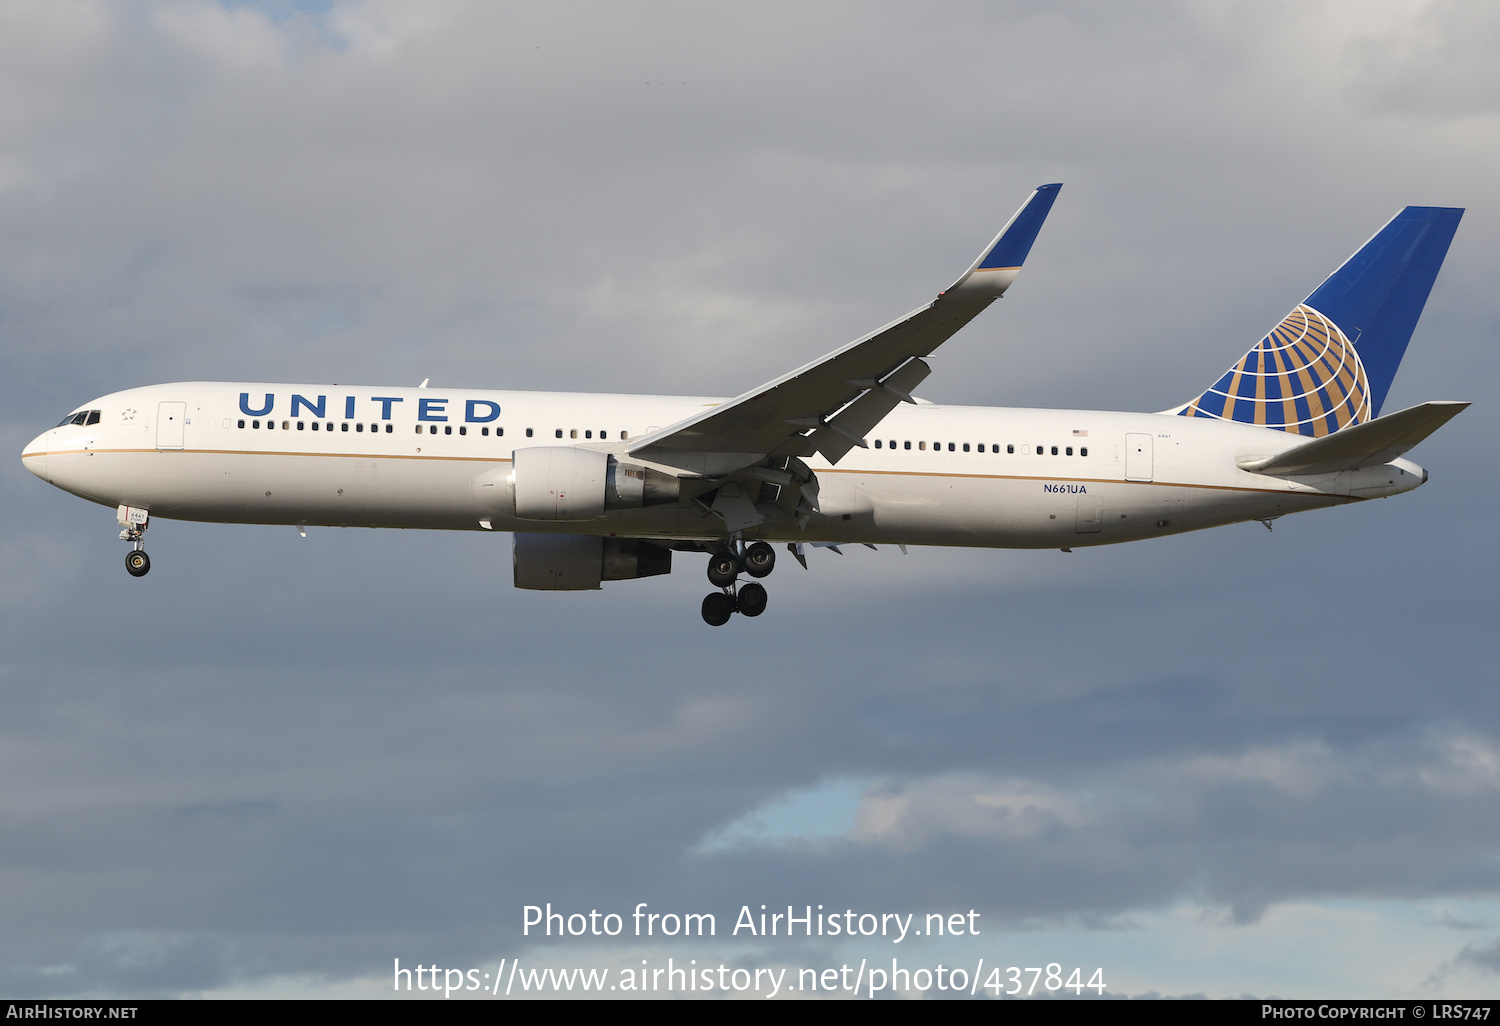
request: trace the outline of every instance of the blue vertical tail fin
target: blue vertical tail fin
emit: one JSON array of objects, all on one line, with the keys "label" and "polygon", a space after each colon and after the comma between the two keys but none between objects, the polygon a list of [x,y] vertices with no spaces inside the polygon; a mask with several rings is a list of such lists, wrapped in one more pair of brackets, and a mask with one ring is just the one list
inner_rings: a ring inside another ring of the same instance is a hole
[{"label": "blue vertical tail fin", "polygon": [[1206,392],[1177,411],[1179,415],[1231,420],[1317,437],[1377,418],[1462,215],[1462,208],[1412,207],[1402,210]]}]

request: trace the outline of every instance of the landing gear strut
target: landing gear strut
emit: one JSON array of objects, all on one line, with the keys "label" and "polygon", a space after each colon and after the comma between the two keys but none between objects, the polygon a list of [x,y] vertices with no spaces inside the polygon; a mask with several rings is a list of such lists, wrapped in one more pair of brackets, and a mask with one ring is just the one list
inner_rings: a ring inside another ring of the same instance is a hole
[{"label": "landing gear strut", "polygon": [[753,581],[740,585],[738,579],[741,571],[759,579],[767,576],[775,566],[775,551],[768,543],[758,541],[745,548],[740,538],[735,538],[731,546],[711,553],[708,566],[709,582],[721,590],[705,596],[702,605],[702,615],[705,622],[714,627],[725,625],[736,611],[747,617],[759,616],[765,611],[768,601],[767,591],[762,585]]},{"label": "landing gear strut", "polygon": [[143,536],[148,526],[149,517],[146,510],[122,505],[118,509],[118,522],[124,527],[119,536],[120,540],[132,542],[134,548],[126,557],[126,568],[128,573],[134,577],[143,577],[150,571],[150,558],[144,550]]}]

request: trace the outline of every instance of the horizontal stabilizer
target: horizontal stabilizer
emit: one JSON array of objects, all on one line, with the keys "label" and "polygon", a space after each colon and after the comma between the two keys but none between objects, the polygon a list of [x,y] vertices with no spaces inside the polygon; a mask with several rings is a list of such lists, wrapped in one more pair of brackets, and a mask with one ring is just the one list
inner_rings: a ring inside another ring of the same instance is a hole
[{"label": "horizontal stabilizer", "polygon": [[1331,473],[1384,464],[1404,454],[1469,406],[1469,402],[1435,401],[1426,403],[1327,435],[1266,458],[1240,461],[1240,468],[1250,472],[1271,475],[1305,475]]}]

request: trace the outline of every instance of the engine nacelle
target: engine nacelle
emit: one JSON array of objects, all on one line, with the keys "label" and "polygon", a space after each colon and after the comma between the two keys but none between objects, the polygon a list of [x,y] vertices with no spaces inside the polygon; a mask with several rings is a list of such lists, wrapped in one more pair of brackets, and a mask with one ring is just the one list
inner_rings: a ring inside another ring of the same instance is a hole
[{"label": "engine nacelle", "polygon": [[678,478],[644,466],[627,463],[598,450],[572,446],[541,446],[514,450],[511,474],[516,518],[551,521],[575,521],[599,518],[609,509],[627,509],[676,502],[679,494]]},{"label": "engine nacelle", "polygon": [[671,550],[644,540],[558,534],[516,533],[513,539],[514,587],[529,590],[598,590],[602,581],[623,580],[671,573]]}]

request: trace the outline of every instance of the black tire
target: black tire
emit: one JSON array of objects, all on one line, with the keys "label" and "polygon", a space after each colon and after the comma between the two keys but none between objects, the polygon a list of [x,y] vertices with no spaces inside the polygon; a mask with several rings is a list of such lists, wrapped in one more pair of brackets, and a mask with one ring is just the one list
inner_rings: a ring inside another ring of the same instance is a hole
[{"label": "black tire", "polygon": [[710,583],[717,587],[727,587],[735,583],[741,568],[739,561],[733,554],[727,551],[720,551],[710,555],[707,572]]},{"label": "black tire", "polygon": [[722,626],[728,622],[735,610],[735,602],[733,598],[724,592],[713,592],[705,597],[702,604],[702,617],[707,624],[715,627]]},{"label": "black tire", "polygon": [[739,588],[737,597],[738,611],[743,615],[749,617],[759,616],[765,610],[768,600],[767,591],[761,584],[751,582]]},{"label": "black tire", "polygon": [[150,570],[150,560],[146,552],[139,550],[133,550],[126,556],[126,565],[127,571],[131,576],[138,577],[145,576]]},{"label": "black tire", "polygon": [[744,559],[744,571],[753,578],[763,578],[769,575],[774,568],[776,557],[775,549],[769,544],[762,541],[753,543],[746,551]]}]

